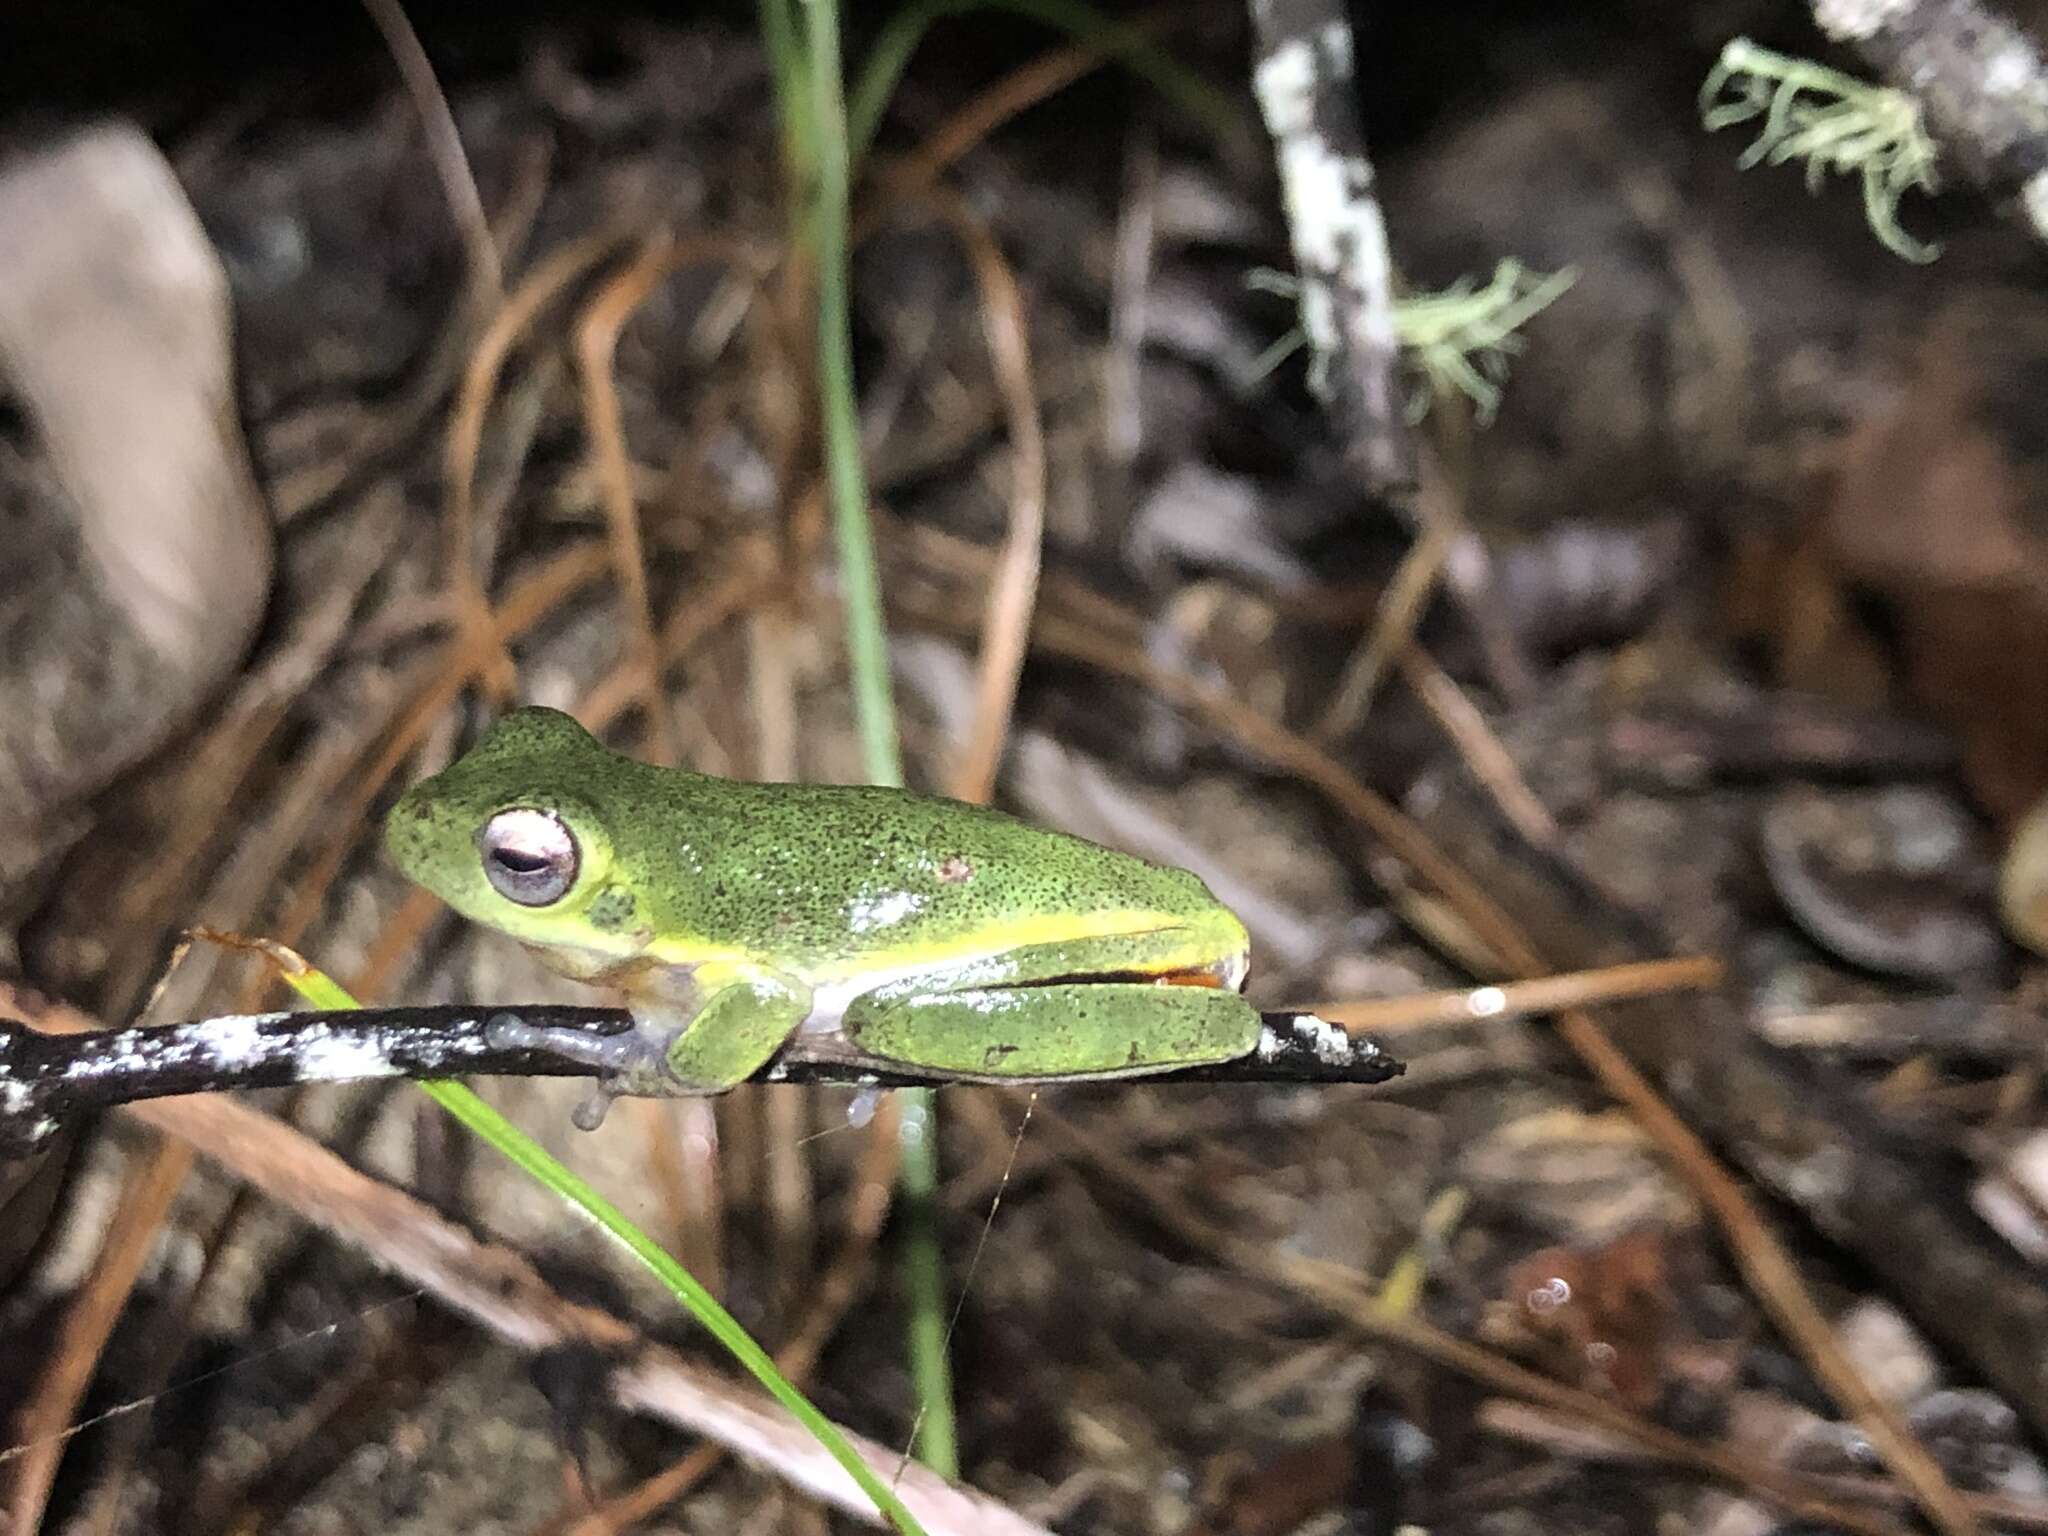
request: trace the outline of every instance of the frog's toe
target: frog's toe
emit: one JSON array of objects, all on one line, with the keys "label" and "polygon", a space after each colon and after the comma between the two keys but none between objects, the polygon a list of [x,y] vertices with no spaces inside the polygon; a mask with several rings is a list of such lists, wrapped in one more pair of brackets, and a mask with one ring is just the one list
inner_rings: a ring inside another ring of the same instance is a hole
[{"label": "frog's toe", "polygon": [[486,1021],[485,1040],[495,1050],[524,1050],[540,1052],[584,1065],[602,1068],[612,1063],[616,1055],[615,1036],[599,1035],[568,1026],[535,1026],[510,1014],[500,1014]]},{"label": "frog's toe", "polygon": [[701,1091],[678,1081],[661,1049],[635,1028],[608,1034],[597,1034],[567,1026],[533,1026],[511,1015],[500,1015],[486,1023],[486,1041],[495,1049],[536,1051],[594,1070],[601,1084],[596,1097],[579,1107],[574,1118],[580,1127],[594,1130],[602,1121],[611,1099],[621,1096],[668,1096]]}]

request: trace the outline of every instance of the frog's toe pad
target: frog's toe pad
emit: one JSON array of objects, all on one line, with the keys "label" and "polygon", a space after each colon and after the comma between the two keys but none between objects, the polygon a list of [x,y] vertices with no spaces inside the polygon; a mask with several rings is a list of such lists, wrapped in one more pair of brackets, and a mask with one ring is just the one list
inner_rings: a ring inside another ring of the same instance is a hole
[{"label": "frog's toe pad", "polygon": [[611,1104],[620,1095],[607,1086],[601,1084],[571,1110],[571,1121],[581,1131],[594,1132],[600,1129],[606,1118]]}]

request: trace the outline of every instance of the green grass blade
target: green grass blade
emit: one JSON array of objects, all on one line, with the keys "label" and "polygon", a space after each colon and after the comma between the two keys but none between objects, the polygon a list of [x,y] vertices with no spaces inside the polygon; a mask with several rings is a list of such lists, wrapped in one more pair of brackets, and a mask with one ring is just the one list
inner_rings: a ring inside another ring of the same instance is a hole
[{"label": "green grass blade", "polygon": [[[842,1467],[902,1536],[924,1536],[921,1526],[896,1495],[856,1453],[834,1425],[777,1368],[768,1354],[682,1265],[593,1188],[462,1083],[452,1080],[421,1080],[415,1085],[469,1130],[550,1191],[578,1207],[664,1283],[706,1330],[780,1402]],[[345,990],[318,970],[286,971],[285,980],[318,1009],[352,1009],[361,1006]]]},{"label": "green grass blade", "polygon": [[807,67],[792,7],[801,0],[759,0],[762,36],[774,83],[789,185],[800,189],[808,186],[816,164],[816,145],[811,136],[812,116],[801,108]]},{"label": "green grass blade", "polygon": [[811,233],[817,249],[818,364],[828,488],[832,503],[846,615],[851,676],[867,777],[876,784],[901,785],[902,771],[860,440],[853,373],[849,246],[850,166],[840,71],[840,45],[836,0],[803,0],[807,17],[809,136],[817,151]]},{"label": "green grass blade", "polygon": [[[902,785],[903,776],[859,428],[852,354],[849,230],[851,160],[843,85],[837,0],[803,0],[808,20],[806,46],[810,77],[804,98],[813,120],[807,133],[817,152],[811,235],[815,245],[818,289],[818,372],[827,473],[840,566],[852,689],[868,779],[877,784]],[[902,1101],[900,1181],[907,1227],[904,1263],[910,1313],[908,1356],[918,1408],[920,1457],[948,1480],[959,1475],[952,1377],[946,1349],[945,1269],[938,1238],[935,1194],[938,1183],[936,1099],[929,1090],[907,1090]]]},{"label": "green grass blade", "polygon": [[871,146],[894,91],[925,33],[940,20],[980,9],[1004,10],[1036,20],[1081,42],[1099,47],[1158,89],[1168,100],[1218,138],[1228,139],[1248,133],[1251,121],[1239,102],[1167,53],[1143,28],[1115,21],[1082,0],[919,0],[894,12],[871,46],[850,94],[847,117],[852,166],[859,167]]},{"label": "green grass blade", "polygon": [[903,1260],[908,1310],[907,1352],[918,1403],[915,1449],[920,1461],[951,1481],[960,1477],[960,1462],[949,1347],[950,1330],[943,1254],[938,1219],[937,1096],[932,1088],[901,1089],[899,1183],[904,1201],[907,1227]]}]

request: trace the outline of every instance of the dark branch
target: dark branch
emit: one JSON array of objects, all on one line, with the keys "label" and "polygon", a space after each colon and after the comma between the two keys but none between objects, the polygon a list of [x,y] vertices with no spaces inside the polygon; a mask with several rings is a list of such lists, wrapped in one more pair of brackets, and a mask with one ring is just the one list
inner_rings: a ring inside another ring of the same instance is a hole
[{"label": "dark branch", "polygon": [[[512,1008],[416,1007],[226,1016],[191,1022],[80,1034],[47,1034],[0,1020],[0,1155],[19,1154],[43,1142],[69,1117],[131,1101],[184,1094],[397,1076],[420,1078],[483,1075],[594,1076],[594,1069],[545,1051],[491,1045],[489,1025],[502,1019],[605,1036],[632,1027],[624,1009],[532,1005]],[[1405,1068],[1369,1041],[1347,1039],[1338,1027],[1304,1014],[1270,1013],[1259,1050],[1238,1061],[1153,1074],[1147,1081],[1330,1083],[1380,1083],[1400,1074]],[[797,1037],[755,1081],[888,1087],[942,1085],[957,1077],[857,1055],[835,1036]]]}]

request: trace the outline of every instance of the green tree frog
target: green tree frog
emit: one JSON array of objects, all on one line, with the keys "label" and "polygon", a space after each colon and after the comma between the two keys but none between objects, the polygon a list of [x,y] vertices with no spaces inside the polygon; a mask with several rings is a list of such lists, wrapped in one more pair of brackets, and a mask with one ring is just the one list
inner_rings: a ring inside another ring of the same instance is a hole
[{"label": "green tree frog", "polygon": [[404,872],[467,917],[512,936],[559,973],[621,990],[636,1028],[612,1037],[501,1022],[496,1043],[547,1050],[596,1068],[608,1094],[717,1094],[754,1074],[798,1031],[831,1038],[807,1043],[978,1081],[1123,1077],[1245,1057],[1260,1044],[1261,1017],[1240,994],[1249,963],[1247,931],[1198,878],[970,804],[889,788],[746,783],[645,764],[607,750],[568,715],[540,707],[510,712],[464,758],[405,793],[387,820],[387,845]]}]

